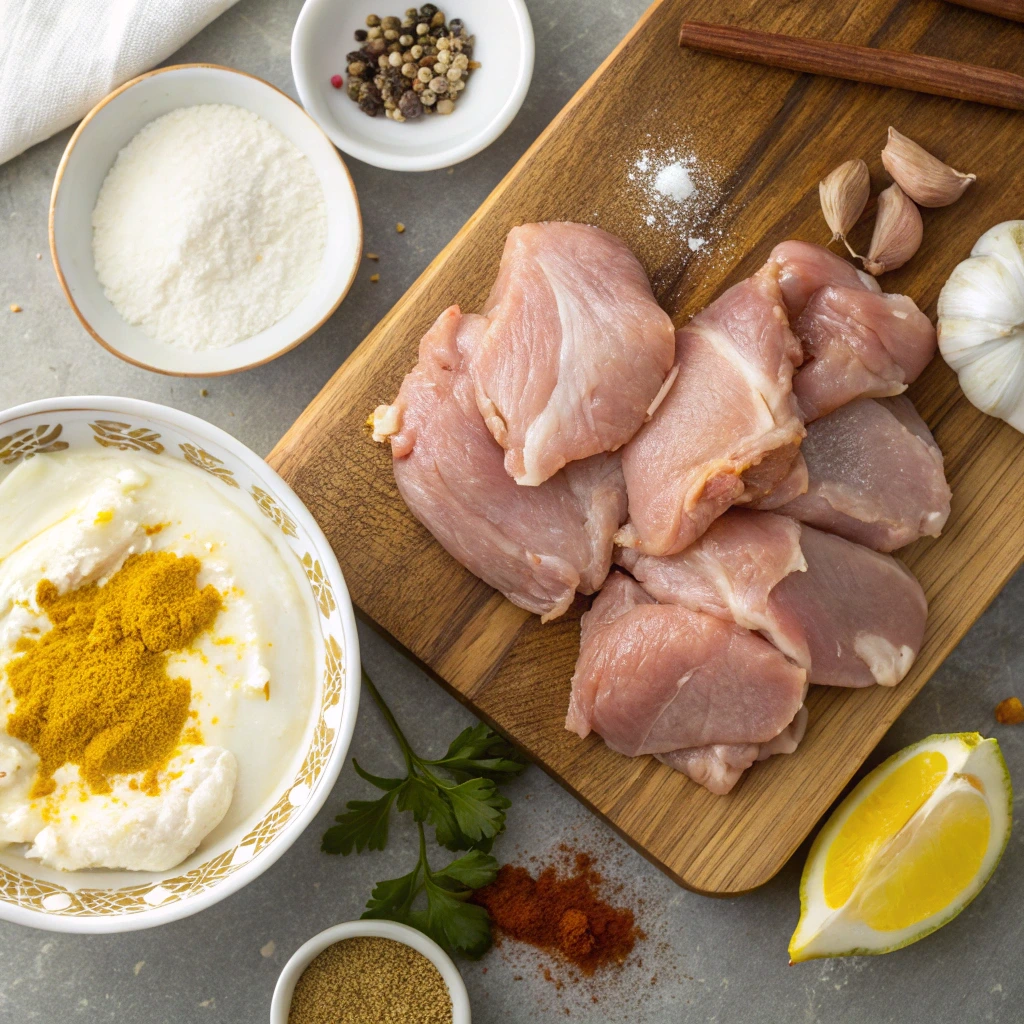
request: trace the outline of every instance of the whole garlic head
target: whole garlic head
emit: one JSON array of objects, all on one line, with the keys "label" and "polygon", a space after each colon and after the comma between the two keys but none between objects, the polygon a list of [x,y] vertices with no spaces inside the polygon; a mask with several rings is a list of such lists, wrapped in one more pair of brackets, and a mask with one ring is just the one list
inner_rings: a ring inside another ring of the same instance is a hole
[{"label": "whole garlic head", "polygon": [[960,385],[968,399],[982,411],[1004,420],[1024,433],[1024,219],[1000,223],[982,235],[972,250],[971,256],[956,267],[942,289],[938,302],[938,342],[943,358],[958,375]]}]

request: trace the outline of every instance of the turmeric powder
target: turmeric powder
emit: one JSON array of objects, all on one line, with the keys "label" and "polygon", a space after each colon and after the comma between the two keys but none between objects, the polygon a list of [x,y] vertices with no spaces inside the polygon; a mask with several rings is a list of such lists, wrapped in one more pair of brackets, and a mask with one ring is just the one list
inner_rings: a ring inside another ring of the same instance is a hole
[{"label": "turmeric powder", "polygon": [[41,759],[30,797],[46,796],[57,788],[52,774],[65,763],[78,764],[82,778],[97,793],[110,792],[109,776],[147,771],[150,792],[156,771],[165,764],[178,744],[189,713],[191,686],[187,679],[167,676],[167,654],[189,647],[214,621],[222,605],[221,596],[211,584],[200,590],[196,582],[201,565],[197,558],[166,552],[135,554],[102,587],[92,583],[60,595],[54,583],[44,579],[37,586],[36,601],[52,622],[52,628],[37,638],[21,637],[14,648],[18,656],[6,666],[7,678],[18,704],[6,723],[8,734],[27,743]]}]

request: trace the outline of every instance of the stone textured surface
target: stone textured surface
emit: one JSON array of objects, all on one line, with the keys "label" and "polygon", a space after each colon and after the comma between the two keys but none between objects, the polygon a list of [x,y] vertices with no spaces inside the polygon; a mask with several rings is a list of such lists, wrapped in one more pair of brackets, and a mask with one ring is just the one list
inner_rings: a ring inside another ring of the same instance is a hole
[{"label": "stone textured surface", "polygon": [[[567,1015],[577,1021],[857,1022],[1017,1021],[1024,994],[1020,963],[1024,940],[1018,879],[1024,874],[1024,831],[1014,836],[994,880],[958,920],[927,940],[890,956],[787,967],[785,947],[798,913],[798,881],[806,846],[773,882],[753,894],[727,901],[706,899],[676,888],[534,767],[510,789],[509,831],[495,849],[501,860],[549,859],[563,842],[596,851],[626,900],[636,901],[647,938],[625,969],[594,982],[575,983],[540,956],[505,946],[477,964],[462,964],[478,1024],[542,1021]],[[103,351],[85,334],[63,300],[46,252],[46,214],[53,173],[70,132],[65,132],[0,168],[0,407],[47,396],[106,393],[142,397],[183,408],[216,422],[264,455],[366,332],[394,302],[639,16],[646,0],[528,0],[537,37],[537,70],[524,109],[505,135],[485,153],[449,171],[404,176],[349,161],[362,202],[367,249],[381,254],[380,264],[364,267],[343,307],[323,329],[293,352],[264,368],[202,384],[138,371]],[[349,766],[315,823],[270,871],[241,892],[196,917],[152,931],[112,937],[56,935],[0,923],[0,1021],[117,1021],[121,1024],[253,1023],[266,1020],[276,975],[294,949],[320,929],[358,916],[375,879],[400,875],[415,852],[411,831],[397,827],[387,852],[339,860],[319,853],[319,837],[346,800],[366,793]],[[998,737],[1016,779],[1024,774],[1024,729],[995,725],[993,705],[1010,694],[1024,695],[1023,576],[1018,575],[884,740],[869,764],[932,732],[976,730]],[[260,75],[294,95],[287,47],[300,0],[243,0],[172,58],[224,63]],[[417,746],[443,746],[472,716],[373,632],[361,627],[365,663]],[[398,764],[383,723],[366,701],[351,752],[378,773]],[[543,978],[549,965],[564,988]],[[13,301],[25,312],[7,313]]]}]

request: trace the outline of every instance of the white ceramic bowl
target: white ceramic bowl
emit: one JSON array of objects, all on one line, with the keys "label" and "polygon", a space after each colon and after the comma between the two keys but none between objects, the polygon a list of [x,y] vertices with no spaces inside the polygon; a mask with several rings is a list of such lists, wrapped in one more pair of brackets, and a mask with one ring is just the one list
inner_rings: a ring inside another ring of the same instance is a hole
[{"label": "white ceramic bowl", "polygon": [[192,856],[173,869],[160,873],[95,870],[62,873],[23,858],[14,847],[0,850],[0,919],[53,931],[107,933],[151,927],[188,916],[223,899],[260,875],[288,849],[317,813],[333,787],[349,747],[357,715],[360,674],[358,639],[349,595],[336,558],[323,533],[297,496],[265,462],[226,432],[193,416],[157,404],[121,398],[73,397],[34,402],[0,413],[0,478],[25,459],[60,450],[138,450],[156,459],[190,463],[212,475],[222,495],[249,514],[262,514],[281,531],[282,540],[296,557],[296,578],[305,577],[317,608],[315,655],[318,671],[312,708],[301,743],[280,782],[251,816],[236,828],[204,842]]},{"label": "white ceramic bowl", "polygon": [[421,953],[434,963],[443,977],[452,1000],[453,1024],[471,1024],[471,1012],[467,991],[461,975],[451,959],[438,944],[422,933],[406,925],[384,920],[359,920],[334,926],[316,935],[299,948],[286,964],[275,987],[270,1014],[270,1024],[286,1024],[295,986],[305,969],[316,956],[329,946],[344,939],[359,937],[382,937],[401,942]]},{"label": "white ceramic bowl", "polygon": [[[109,351],[135,365],[171,375],[212,377],[258,366],[286,353],[319,328],[331,315],[347,293],[358,268],[362,245],[362,224],[354,184],[336,149],[299,105],[268,83],[239,71],[214,65],[190,64],[157,69],[127,83],[106,97],[84,118],[70,140],[58,168],[51,197],[49,227],[51,253],[58,278],[72,308],[89,333]],[[319,276],[305,299],[280,321],[253,337],[223,349],[192,352],[156,341],[139,327],[128,324],[105,296],[93,263],[91,215],[101,186],[119,151],[150,121],[179,107],[212,103],[232,104],[255,112],[289,139],[309,159],[323,187],[327,213],[327,239]]]},{"label": "white ceramic bowl", "polygon": [[297,20],[292,38],[291,57],[293,75],[302,104],[340,149],[369,164],[390,170],[423,171],[450,166],[474,155],[495,141],[513,120],[526,97],[534,66],[534,40],[531,22],[524,0],[454,0],[436,5],[449,16],[461,18],[476,40],[473,57],[482,65],[473,72],[451,115],[428,115],[399,124],[383,116],[369,117],[347,95],[344,87],[336,90],[329,81],[335,73],[348,80],[346,54],[359,48],[353,37],[354,30],[364,27],[367,14],[403,14],[407,5],[399,1],[390,8],[379,0],[306,0]]}]

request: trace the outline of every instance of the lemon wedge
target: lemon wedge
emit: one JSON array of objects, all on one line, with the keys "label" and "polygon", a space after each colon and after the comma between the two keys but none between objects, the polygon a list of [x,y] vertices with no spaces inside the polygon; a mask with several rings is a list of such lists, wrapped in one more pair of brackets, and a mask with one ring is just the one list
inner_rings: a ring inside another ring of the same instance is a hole
[{"label": "lemon wedge", "polygon": [[935,735],[898,752],[867,775],[832,814],[812,846],[801,880],[801,916],[789,946],[791,962],[834,956],[876,954],[895,950],[923,938],[955,917],[978,893],[994,871],[1009,838],[1012,820],[1012,784],[997,742],[974,733]]}]

